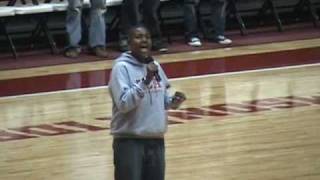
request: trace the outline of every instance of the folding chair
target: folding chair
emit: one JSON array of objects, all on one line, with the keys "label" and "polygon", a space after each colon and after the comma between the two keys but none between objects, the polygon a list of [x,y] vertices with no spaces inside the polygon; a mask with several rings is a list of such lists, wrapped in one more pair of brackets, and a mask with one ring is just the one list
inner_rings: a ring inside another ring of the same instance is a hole
[{"label": "folding chair", "polygon": [[[315,3],[316,5],[316,1],[308,0],[299,0],[299,2],[297,3],[295,7],[294,14],[299,14],[304,10],[302,9],[307,8],[308,13],[311,17],[314,27],[317,27],[319,24],[319,16],[317,14],[316,9],[314,5]],[[318,3],[320,3],[320,1],[318,0]]]},{"label": "folding chair", "polygon": [[9,44],[9,46],[14,57],[17,58],[17,55],[16,50],[11,37],[7,30],[7,22],[8,18],[15,16],[15,9],[11,7],[0,7],[0,32],[3,33]]},{"label": "folding chair", "polygon": [[318,16],[312,2],[311,1],[313,0],[289,0],[291,1],[285,0],[272,0],[273,3],[279,14],[290,15],[286,17],[286,19],[290,19],[291,17],[295,18],[295,20],[299,19],[303,19],[306,17],[305,14],[306,13],[309,15],[312,20],[314,26],[315,28],[318,24],[319,17]]},{"label": "folding chair", "polygon": [[236,4],[237,0],[228,0],[227,11],[227,16],[233,16],[235,17],[240,30],[241,35],[243,35],[247,34],[246,30],[246,26],[242,18],[242,16],[241,16]]},{"label": "folding chair", "polygon": [[120,22],[121,13],[121,9],[122,1],[124,0],[106,0],[106,4],[107,8],[111,8],[115,11],[115,15],[112,17],[109,28],[110,30],[115,29],[119,26]]},{"label": "folding chair", "polygon": [[32,47],[36,46],[35,45],[35,39],[36,41],[41,34],[42,33],[44,33],[45,37],[46,37],[51,49],[51,53],[54,54],[58,53],[58,48],[57,50],[56,44],[50,31],[47,24],[49,13],[55,12],[54,11],[53,6],[49,4],[45,4],[41,3],[41,4],[37,1],[36,0],[32,0],[32,3],[27,3],[24,1],[21,6],[15,5],[15,11],[16,15],[23,16],[28,16],[33,19],[37,21],[36,26],[32,32],[30,39],[32,43],[31,44]]},{"label": "folding chair", "polygon": [[[210,33],[208,31],[205,24],[204,19],[206,17],[210,17],[211,11],[211,9],[207,7],[211,6],[210,5],[210,0],[200,0],[200,3],[196,6],[197,16],[199,24],[200,30],[203,32],[204,38],[208,38]],[[244,22],[240,12],[238,9],[237,4],[237,0],[227,0],[226,14],[226,18],[227,20],[231,18],[232,17],[234,17],[239,28],[241,35],[243,35],[247,34],[246,30],[246,26]],[[210,10],[207,12],[206,8]]]},{"label": "folding chair", "polygon": [[[234,0],[237,9],[237,13],[241,14],[242,17],[253,17],[253,19],[256,19],[256,25],[259,25],[265,22],[266,17],[271,17],[273,21],[274,21],[278,31],[280,32],[283,31],[282,21],[281,20],[278,12],[274,5],[273,1],[271,0]],[[229,0],[229,2],[231,1],[233,0]],[[241,23],[241,21],[238,22]]]},{"label": "folding chair", "polygon": [[271,15],[275,18],[274,19],[276,22],[277,27],[279,32],[282,32],[283,30],[282,20],[280,19],[279,14],[274,4],[273,0],[265,0],[263,4],[258,13],[258,17],[261,17],[261,19],[266,16],[267,16],[267,12],[270,11],[271,11]]}]

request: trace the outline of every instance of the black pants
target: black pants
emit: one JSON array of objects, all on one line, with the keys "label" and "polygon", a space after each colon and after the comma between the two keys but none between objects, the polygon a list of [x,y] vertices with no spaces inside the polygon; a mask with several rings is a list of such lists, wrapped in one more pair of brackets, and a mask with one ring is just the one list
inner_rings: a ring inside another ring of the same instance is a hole
[{"label": "black pants", "polygon": [[210,0],[211,12],[211,23],[213,27],[213,32],[214,37],[216,37],[220,35],[224,36],[226,19],[226,14],[227,0]]},{"label": "black pants", "polygon": [[164,139],[145,139],[123,138],[114,138],[113,143],[114,158],[115,176],[115,180],[164,180],[165,174],[165,154]]},{"label": "black pants", "polygon": [[160,5],[160,0],[123,0],[121,10],[121,27],[120,38],[122,39],[126,39],[128,34],[128,30],[132,27],[143,23],[150,32],[152,36],[153,39],[161,39],[161,33],[158,16],[157,12]]},{"label": "black pants", "polygon": [[193,37],[199,37],[198,32],[198,28],[197,17],[195,7],[199,0],[181,0],[183,1],[182,4],[184,16],[185,36],[185,38],[188,40]]}]

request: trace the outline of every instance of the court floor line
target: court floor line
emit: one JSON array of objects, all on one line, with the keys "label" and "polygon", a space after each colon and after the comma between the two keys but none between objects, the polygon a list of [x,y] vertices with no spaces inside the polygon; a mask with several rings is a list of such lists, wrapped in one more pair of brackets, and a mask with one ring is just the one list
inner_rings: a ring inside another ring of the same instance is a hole
[{"label": "court floor line", "polygon": [[[283,67],[269,68],[254,70],[249,70],[237,72],[231,72],[215,74],[211,74],[195,76],[184,77],[178,78],[173,78],[169,80],[171,81],[178,81],[192,79],[197,79],[209,77],[215,77],[233,75],[243,74],[250,73],[264,72],[291,69],[295,69],[307,67],[311,67],[320,66],[320,63],[316,63],[314,64],[299,65],[293,66],[287,66]],[[0,101],[3,100],[18,98],[30,97],[37,96],[41,96],[53,94],[62,93],[68,93],[84,91],[88,91],[108,88],[108,86],[100,86],[96,87],[92,87],[75,89],[66,90],[62,90],[50,92],[45,92],[29,94],[19,95],[12,96],[0,97]]]},{"label": "court floor line", "polygon": [[[207,59],[213,59],[217,58],[237,56],[267,53],[295,50],[298,49],[315,48],[320,47],[320,38],[315,39],[301,40],[283,42],[269,43],[256,45],[228,47],[208,50],[203,50],[187,52],[170,54],[158,55],[154,57],[162,64],[180,62],[195,61],[199,61]],[[111,60],[107,60],[103,61],[92,62],[82,63],[78,63],[63,65],[59,65],[43,67],[30,68],[14,70],[0,71],[0,80],[5,80],[23,78],[42,76],[51,75],[73,73],[79,72],[94,71],[102,70],[111,69],[113,61]]]}]

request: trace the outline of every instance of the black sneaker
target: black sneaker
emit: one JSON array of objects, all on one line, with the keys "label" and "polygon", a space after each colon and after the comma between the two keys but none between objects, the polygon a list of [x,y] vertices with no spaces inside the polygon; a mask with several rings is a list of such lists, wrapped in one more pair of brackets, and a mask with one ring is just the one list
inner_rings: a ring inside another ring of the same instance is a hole
[{"label": "black sneaker", "polygon": [[168,50],[168,49],[165,43],[162,42],[162,40],[154,40],[152,44],[152,50],[160,52],[167,52]]},{"label": "black sneaker", "polygon": [[215,38],[216,42],[223,45],[227,45],[232,43],[232,40],[225,37],[226,36],[220,35]]},{"label": "black sneaker", "polygon": [[191,37],[187,43],[189,45],[194,47],[198,47],[202,46],[201,40],[197,37],[192,37],[192,39]]}]

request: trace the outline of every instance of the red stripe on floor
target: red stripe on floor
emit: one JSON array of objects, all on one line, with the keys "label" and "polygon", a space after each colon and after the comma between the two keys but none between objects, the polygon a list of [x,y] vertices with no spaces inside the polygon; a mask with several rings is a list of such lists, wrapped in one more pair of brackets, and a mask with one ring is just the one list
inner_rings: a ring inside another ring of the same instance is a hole
[{"label": "red stripe on floor", "polygon": [[[308,49],[303,49],[259,54],[238,56],[213,59],[198,60],[163,64],[163,66],[169,78],[183,77],[208,74],[215,74],[229,72],[234,72],[248,70],[253,70],[267,68],[290,66],[316,63],[320,63],[320,48],[310,48]],[[50,92],[60,90],[64,90],[82,88],[103,86],[107,84],[109,77],[110,70],[100,70],[98,71],[93,71],[45,76],[15,79],[5,80],[0,81],[0,97],[26,94],[44,92]]]}]

